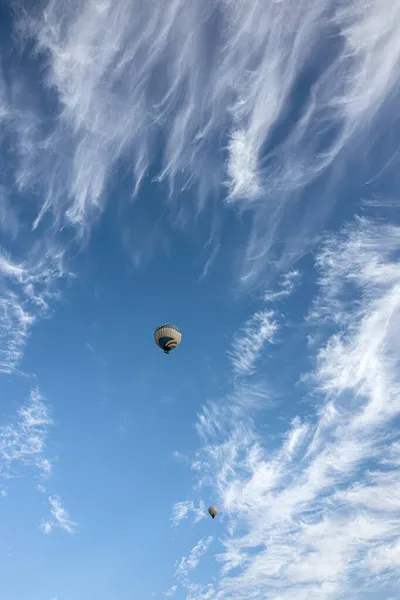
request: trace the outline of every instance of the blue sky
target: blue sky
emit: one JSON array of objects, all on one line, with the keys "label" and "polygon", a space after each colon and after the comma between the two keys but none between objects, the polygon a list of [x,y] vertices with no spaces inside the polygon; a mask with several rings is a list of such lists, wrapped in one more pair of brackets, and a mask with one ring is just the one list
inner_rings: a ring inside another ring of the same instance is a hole
[{"label": "blue sky", "polygon": [[[177,0],[82,0],[75,2],[52,1],[37,3],[11,2],[0,10],[0,589],[4,600],[97,600],[169,597],[190,600],[392,600],[400,596],[400,400],[398,339],[400,334],[399,105],[400,7],[392,1],[311,1]],[[173,322],[183,331],[181,346],[167,357],[154,344],[153,331],[162,322]],[[220,508],[215,521],[206,514],[210,503]]]}]

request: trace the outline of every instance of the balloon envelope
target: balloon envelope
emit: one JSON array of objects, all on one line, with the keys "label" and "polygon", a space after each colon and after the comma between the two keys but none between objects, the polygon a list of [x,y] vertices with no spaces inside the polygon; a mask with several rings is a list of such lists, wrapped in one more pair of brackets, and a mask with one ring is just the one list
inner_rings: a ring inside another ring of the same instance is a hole
[{"label": "balloon envelope", "polygon": [[156,328],[154,335],[154,339],[156,344],[167,354],[174,349],[180,344],[182,335],[179,329],[174,325],[169,323],[165,323]]},{"label": "balloon envelope", "polygon": [[217,514],[218,514],[218,510],[216,506],[210,506],[208,510],[209,513],[212,518],[214,519]]}]

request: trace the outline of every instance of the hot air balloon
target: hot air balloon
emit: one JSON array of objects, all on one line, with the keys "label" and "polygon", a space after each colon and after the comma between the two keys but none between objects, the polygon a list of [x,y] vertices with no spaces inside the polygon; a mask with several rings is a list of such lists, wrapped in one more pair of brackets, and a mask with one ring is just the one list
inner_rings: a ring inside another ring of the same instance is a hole
[{"label": "hot air balloon", "polygon": [[212,518],[214,519],[217,514],[218,514],[218,510],[216,506],[210,506],[208,510],[209,513]]},{"label": "hot air balloon", "polygon": [[154,339],[156,344],[167,354],[174,349],[180,344],[182,336],[180,330],[170,323],[166,323],[161,325],[157,327],[154,333]]}]

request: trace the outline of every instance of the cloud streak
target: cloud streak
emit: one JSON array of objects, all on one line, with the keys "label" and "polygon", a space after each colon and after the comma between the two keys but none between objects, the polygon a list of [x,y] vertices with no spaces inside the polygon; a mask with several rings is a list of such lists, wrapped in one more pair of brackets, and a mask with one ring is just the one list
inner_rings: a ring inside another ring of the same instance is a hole
[{"label": "cloud streak", "polygon": [[[224,181],[230,204],[255,211],[256,219],[245,257],[255,263],[275,242],[283,218],[301,199],[295,192],[324,172],[344,149],[363,133],[364,123],[379,117],[381,107],[394,91],[400,48],[397,35],[400,13],[393,3],[355,1],[351,7],[325,0],[317,5],[312,2],[254,2],[250,11],[245,1],[204,3],[200,1],[168,0],[162,6],[155,2],[88,2],[66,4],[58,0],[49,1],[42,13],[21,10],[16,26],[22,40],[30,38],[36,43],[36,60],[46,64],[45,90],[41,90],[57,108],[50,123],[37,108],[37,97],[30,103],[22,80],[16,111],[2,98],[2,113],[17,140],[19,164],[15,176],[21,188],[38,185],[42,192],[36,227],[48,211],[60,225],[68,224],[87,232],[104,207],[106,189],[114,167],[122,161],[132,175],[132,193],[136,193],[153,166],[155,153],[162,143],[157,180],[167,180],[172,191],[195,185],[200,211],[209,198],[224,192]],[[299,108],[293,107],[293,95],[303,86]],[[177,194],[168,207],[179,209]],[[33,160],[31,149],[34,145],[38,150]],[[292,125],[282,124],[287,117]]]},{"label": "cloud streak", "polygon": [[250,375],[254,370],[258,359],[264,346],[269,343],[273,343],[275,333],[279,329],[272,310],[256,312],[252,317],[245,325],[243,329],[236,337],[233,343],[233,347],[230,353],[235,373],[239,375]]},{"label": "cloud streak", "polygon": [[176,569],[175,576],[182,581],[186,581],[188,577],[189,572],[197,567],[199,563],[202,556],[207,552],[208,548],[214,539],[213,536],[208,536],[210,537],[200,539],[192,549],[187,557],[182,557],[178,564]]},{"label": "cloud streak", "polygon": [[58,282],[66,276],[63,266],[63,252],[49,247],[43,256],[39,256],[44,245],[40,245],[30,251],[30,258],[25,261],[16,262],[0,251],[0,274],[1,278],[0,289],[0,373],[10,374],[17,371],[22,358],[24,349],[31,332],[32,327],[37,319],[47,317],[50,313],[52,304],[59,296]]},{"label": "cloud streak", "polygon": [[[195,597],[198,592],[203,587],[190,581],[191,572],[196,569],[199,564],[201,559],[206,553],[214,540],[214,536],[209,536],[200,539],[191,550],[187,557],[183,557],[177,562],[174,577],[178,580],[179,584],[186,592],[189,599]],[[172,596],[177,591],[178,586],[174,584],[165,595],[168,596]]]},{"label": "cloud streak", "polygon": [[59,528],[70,534],[76,533],[77,524],[70,519],[68,511],[63,507],[61,499],[59,496],[50,496],[49,500],[51,515],[51,519],[42,522],[41,527],[44,534],[50,534],[54,528]]},{"label": "cloud streak", "polygon": [[177,586],[175,585],[168,590],[168,591],[164,593],[165,596],[170,597],[174,595],[177,590]]},{"label": "cloud streak", "polygon": [[203,502],[201,500],[197,507],[193,501],[182,501],[176,503],[173,508],[173,511],[171,519],[173,526],[177,526],[181,521],[187,519],[192,512],[194,516],[193,521],[196,525],[200,520],[205,518],[205,507]]},{"label": "cloud streak", "polygon": [[[49,430],[53,423],[49,407],[39,389],[35,388],[31,391],[29,399],[25,404],[21,405],[17,411],[17,416],[9,424],[0,426],[0,478],[7,480],[25,476],[28,469],[32,469],[39,473],[40,481],[37,487],[40,492],[45,493],[46,489],[42,482],[47,482],[52,472],[53,466],[52,462],[46,455],[46,449]],[[63,529],[69,533],[73,533],[76,529],[76,523],[70,520],[68,513],[62,505],[60,497],[55,495],[49,498],[51,514],[51,519],[42,522],[41,527],[44,533],[48,534],[56,527]],[[8,489],[2,488],[0,495],[4,498],[8,493]]]},{"label": "cloud streak", "polygon": [[316,350],[314,371],[305,381],[317,402],[316,414],[305,419],[294,418],[279,444],[269,445],[252,421],[240,425],[232,419],[217,430],[210,430],[194,466],[202,486],[211,487],[227,526],[221,550],[216,557],[221,566],[218,582],[192,589],[190,598],[197,600],[213,597],[241,600],[267,595],[273,600],[317,598],[327,600],[345,597],[366,598],[368,593],[392,595],[398,589],[399,565],[398,556],[400,499],[399,438],[395,424],[400,414],[399,360],[398,343],[400,320],[400,228],[359,219],[326,240],[317,257],[319,293],[310,313],[310,327],[317,326],[325,336]]},{"label": "cloud streak", "polygon": [[[8,272],[0,290],[0,369],[8,374],[18,366],[32,326],[48,301],[38,290],[59,284],[66,272],[60,266],[73,240],[87,241],[93,224],[101,216],[121,165],[127,177],[129,192],[121,200],[121,213],[129,196],[136,196],[149,177],[170,186],[164,209],[172,225],[181,227],[186,215],[197,215],[212,201],[211,236],[226,207],[251,213],[252,221],[247,244],[240,244],[238,266],[242,285],[252,285],[273,262],[283,269],[311,245],[337,195],[325,193],[322,208],[319,195],[305,194],[306,187],[323,177],[334,163],[344,161],[355,144],[362,143],[365,154],[373,143],[373,134],[396,90],[396,76],[400,50],[397,33],[400,20],[400,9],[390,2],[356,0],[350,7],[330,0],[303,3],[254,1],[250,11],[245,0],[211,2],[168,0],[164,3],[121,0],[117,5],[109,1],[72,3],[51,0],[40,10],[32,11],[18,2],[13,5],[14,34],[25,49],[33,42],[34,52],[26,55],[28,66],[44,75],[31,80],[22,73],[16,74],[7,58],[11,41],[4,41],[0,99],[1,143],[5,164],[0,177],[0,226],[7,240],[23,240],[21,254],[12,243],[12,257],[8,261],[23,270],[19,274]],[[146,239],[146,257],[154,254],[148,246],[160,242],[160,233],[153,223]],[[199,279],[205,278],[221,241],[213,240],[212,252]],[[293,229],[286,230],[289,215],[301,214]],[[28,279],[36,290],[32,298],[24,283]],[[185,192],[192,185],[194,205]],[[138,248],[134,254],[140,257],[144,248]],[[26,195],[31,199],[26,211]],[[34,248],[39,238],[42,248]]]},{"label": "cloud streak", "polygon": [[41,475],[46,477],[51,473],[52,465],[45,455],[46,441],[48,433],[48,428],[52,425],[52,421],[49,410],[39,390],[35,388],[31,393],[28,402],[20,407],[17,412],[17,418],[14,423],[0,427],[0,438],[1,476],[7,478],[19,476],[21,467],[30,467],[39,471]]}]

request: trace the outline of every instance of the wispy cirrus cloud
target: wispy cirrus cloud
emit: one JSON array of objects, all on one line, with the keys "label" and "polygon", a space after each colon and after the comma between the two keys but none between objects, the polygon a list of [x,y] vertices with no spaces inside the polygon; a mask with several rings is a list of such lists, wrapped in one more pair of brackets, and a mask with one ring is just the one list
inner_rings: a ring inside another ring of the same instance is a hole
[{"label": "wispy cirrus cloud", "polygon": [[[191,550],[188,556],[184,556],[177,562],[174,577],[179,581],[179,585],[185,589],[189,595],[189,597],[199,589],[199,586],[190,581],[190,575],[191,571],[195,570],[201,559],[206,553],[209,547],[214,540],[214,536],[209,536],[200,539]],[[169,596],[172,589],[174,594],[178,587],[174,586],[165,594]]]},{"label": "wispy cirrus cloud", "polygon": [[21,475],[21,469],[28,467],[38,470],[41,475],[46,477],[50,474],[52,466],[45,453],[48,428],[53,424],[49,409],[38,388],[31,391],[29,400],[18,409],[15,421],[0,427],[0,447],[1,467],[0,476],[8,478]]},{"label": "wispy cirrus cloud", "polygon": [[171,588],[164,593],[165,596],[170,597],[174,595],[178,588],[177,585],[172,585]]},{"label": "wispy cirrus cloud", "polygon": [[[19,149],[16,179],[21,187],[37,186],[42,192],[38,214],[39,222],[49,212],[60,225],[69,224],[86,233],[105,205],[105,191],[115,166],[123,162],[132,175],[131,192],[135,194],[154,165],[155,149],[160,149],[158,180],[168,180],[170,189],[178,192],[192,183],[196,188],[198,201],[194,214],[226,186],[229,203],[254,211],[255,221],[245,253],[244,273],[257,272],[281,231],[281,223],[296,204],[305,204],[299,190],[320,176],[351,143],[362,138],[365,149],[370,139],[363,126],[379,117],[381,107],[394,91],[400,49],[397,36],[400,12],[393,3],[355,1],[350,7],[328,0],[318,3],[273,2],[255,1],[250,12],[246,1],[205,3],[200,1],[169,0],[164,4],[135,2],[66,4],[60,0],[50,0],[42,12],[15,8],[16,28],[23,42],[28,37],[36,43],[36,60],[46,65],[45,88],[39,91],[56,107],[50,121],[37,109],[38,99],[22,93],[27,82],[19,81],[17,111],[4,97],[1,105]],[[307,208],[308,221],[298,228],[298,244],[307,229],[312,237],[317,198]],[[170,197],[168,205],[175,219],[181,207],[178,193]],[[293,103],[293,95],[298,92],[302,100],[296,108]]]},{"label": "wispy cirrus cloud", "polygon": [[238,375],[251,374],[254,370],[258,359],[265,344],[274,342],[274,336],[278,328],[278,326],[273,310],[257,311],[235,337],[230,355],[233,365],[234,370]]},{"label": "wispy cirrus cloud", "polygon": [[10,373],[14,371],[20,361],[32,325],[35,320],[34,316],[28,312],[21,301],[14,292],[6,291],[0,299],[0,339],[1,343],[0,358],[0,371],[4,373]]},{"label": "wispy cirrus cloud", "polygon": [[400,333],[400,229],[392,225],[376,224],[365,219],[358,219],[324,243],[317,257],[319,295],[311,310],[311,322],[323,330],[325,338],[315,352],[315,372],[305,380],[318,402],[316,414],[305,419],[294,418],[279,444],[269,445],[253,422],[239,424],[233,420],[216,430],[210,430],[194,466],[203,485],[213,488],[217,504],[227,523],[222,549],[216,556],[221,566],[218,582],[191,589],[191,600],[213,597],[241,600],[265,595],[274,600],[317,598],[331,600],[341,597],[366,598],[369,593],[392,595],[398,590],[399,567],[398,546],[400,538],[398,489],[400,489],[399,438],[395,423],[400,414],[399,354],[397,341]]},{"label": "wispy cirrus cloud", "polygon": [[[8,424],[0,426],[0,478],[9,479],[25,476],[28,468],[39,474],[40,480],[37,487],[40,492],[45,493],[46,489],[45,485],[50,477],[53,467],[53,461],[46,456],[46,451],[49,429],[53,423],[49,406],[37,387],[31,391],[28,401],[18,408],[16,418],[12,419]],[[60,497],[52,495],[49,499],[51,514],[51,519],[42,522],[41,528],[46,533],[50,533],[54,527],[59,527],[70,533],[74,532],[77,524],[70,520],[67,511],[62,505]],[[8,493],[8,488],[3,488],[0,495],[5,497]]]},{"label": "wispy cirrus cloud", "polygon": [[177,526],[181,521],[187,519],[191,513],[194,515],[193,522],[197,524],[200,520],[205,518],[205,507],[203,501],[200,501],[197,507],[193,501],[184,501],[178,502],[174,505],[171,519],[173,526]]},{"label": "wispy cirrus cloud", "polygon": [[[38,256],[52,257],[55,239],[65,253],[76,232],[79,240],[87,240],[93,223],[102,214],[119,165],[129,176],[129,196],[137,194],[150,172],[156,181],[169,183],[170,192],[164,212],[175,226],[199,213],[212,198],[214,215],[210,222],[211,235],[225,205],[214,200],[221,197],[231,206],[250,211],[253,217],[247,244],[242,244],[238,263],[243,285],[251,285],[262,273],[279,242],[284,262],[292,262],[311,244],[337,194],[326,195],[321,209],[320,194],[304,197],[305,187],[320,177],[357,142],[362,142],[365,154],[375,138],[362,126],[379,122],[383,105],[393,97],[400,50],[397,33],[400,17],[399,8],[390,2],[356,0],[350,7],[327,0],[320,2],[254,2],[250,12],[246,2],[168,0],[162,6],[154,2],[83,2],[79,4],[50,0],[39,10],[13,3],[14,40],[4,38],[0,98],[1,144],[4,165],[0,179],[0,225],[8,240],[24,239],[22,256],[12,244],[13,262],[23,268],[23,277],[34,277],[38,286],[44,268],[46,284],[62,279],[52,260],[41,262]],[[32,325],[42,315],[38,306],[31,307],[32,298],[15,289],[16,280],[0,289],[1,369],[9,373],[19,362]],[[35,49],[24,58],[45,76],[31,79],[13,67],[9,52],[18,36],[20,47]],[[152,255],[151,244],[160,243],[161,229],[152,222],[142,246],[133,250],[133,262],[138,264]],[[281,241],[282,232],[294,210],[303,216]],[[205,276],[219,249],[219,240],[214,240],[212,252],[199,279]],[[34,260],[27,261],[38,237],[44,245]],[[179,192],[193,185],[195,203]],[[293,95],[301,97],[300,105],[294,107]],[[169,244],[163,233],[163,247]]]},{"label": "wispy cirrus cloud", "polygon": [[0,251],[0,274],[1,278],[0,289],[0,373],[12,373],[18,369],[24,349],[31,332],[32,327],[38,318],[42,318],[49,315],[52,303],[60,296],[57,284],[66,274],[63,267],[63,252],[48,248],[48,255],[40,256],[38,247],[35,249],[31,249],[30,258],[19,262],[13,261],[11,257]]},{"label": "wispy cirrus cloud", "polygon": [[[250,234],[238,261],[243,283],[253,283],[270,265],[269,256],[276,252],[292,262],[313,240],[338,194],[309,193],[311,185],[362,145],[364,157],[397,96],[400,9],[395,3],[381,0],[341,2],[253,2],[251,7],[243,0],[210,3],[169,0],[165,2],[66,2],[50,0],[42,12],[23,7],[16,27],[23,40],[33,39],[40,70],[46,74],[46,87],[35,93],[24,78],[2,77],[0,91],[1,144],[16,151],[6,169],[1,169],[1,229],[11,239],[22,230],[46,231],[46,242],[34,261],[25,261],[33,246],[24,249],[24,257],[8,258],[3,272],[0,307],[1,369],[9,374],[18,366],[31,326],[42,313],[42,285],[60,280],[58,268],[43,279],[40,258],[71,226],[83,239],[104,208],[112,175],[122,163],[131,176],[129,194],[136,194],[154,165],[155,149],[160,166],[156,180],[169,182],[171,193],[166,203],[173,224],[182,221],[179,191],[193,183],[197,193],[195,215],[221,190],[226,205],[251,213]],[[398,461],[397,442],[385,429],[398,413],[398,317],[397,228],[374,228],[366,222],[327,243],[319,256],[321,293],[310,321],[335,329],[317,352],[315,373],[307,380],[321,405],[313,420],[294,418],[280,445],[269,447],[250,419],[244,419],[248,405],[268,398],[268,389],[240,386],[224,406],[212,402],[200,412],[198,427],[207,443],[195,461],[201,482],[213,481],[228,522],[228,536],[220,557],[224,575],[218,584],[204,588],[190,587],[190,598],[257,598],[267,587],[271,599],[332,598],[363,591],[345,588],[355,577],[382,590],[395,574],[398,525],[387,509],[388,481],[367,477],[366,469],[390,469],[396,486]],[[245,324],[243,356],[232,350],[233,366],[238,379],[254,374],[264,347],[273,337],[265,311]],[[32,192],[29,210],[20,215],[15,198]],[[360,501],[371,491],[383,503],[380,512]],[[178,522],[197,510],[187,503],[176,511]],[[64,522],[54,500],[54,517],[47,529]],[[39,107],[39,94],[53,110],[50,119]],[[372,564],[386,566],[378,580]],[[237,413],[239,395],[241,423],[235,427]],[[203,476],[208,467],[213,479]]]},{"label": "wispy cirrus cloud", "polygon": [[275,292],[271,291],[267,291],[265,294],[264,299],[267,302],[275,302],[280,299],[284,299],[292,294],[295,288],[296,283],[300,278],[300,274],[298,270],[291,270],[284,274],[279,284],[280,288],[282,288]]},{"label": "wispy cirrus cloud", "polygon": [[49,497],[49,501],[51,514],[51,518],[42,522],[41,527],[43,533],[50,534],[54,528],[58,528],[62,529],[68,533],[71,534],[75,533],[77,528],[77,524],[71,520],[68,512],[62,504],[61,498],[57,495]]},{"label": "wispy cirrus cloud", "polygon": [[[260,381],[252,377],[257,372],[257,368],[262,359],[265,348],[276,343],[276,335],[280,328],[280,315],[270,308],[257,311],[249,318],[234,336],[228,355],[231,361],[233,380],[232,390],[225,398],[218,401],[209,401],[203,405],[198,415],[196,426],[197,431],[204,440],[209,440],[216,436],[226,435],[232,423],[242,421],[243,425],[243,432],[246,428],[245,423],[257,409],[271,408],[274,403],[270,390],[266,388],[265,381]],[[269,292],[263,300],[268,302],[290,296],[294,289],[294,282],[299,276],[298,271],[291,271],[283,275],[279,292]]]},{"label": "wispy cirrus cloud", "polygon": [[207,260],[206,261],[201,274],[199,277],[199,282],[206,278],[209,271],[216,258],[218,253],[220,249],[220,244],[216,244],[213,248]]},{"label": "wispy cirrus cloud", "polygon": [[[243,453],[237,449],[239,444],[244,452],[254,440],[252,425],[252,417],[255,411],[269,409],[274,405],[269,390],[265,388],[265,383],[254,380],[249,382],[249,377],[255,373],[257,364],[260,360],[265,345],[274,343],[275,334],[279,328],[278,321],[272,309],[256,311],[235,336],[229,355],[231,359],[234,382],[232,392],[226,397],[217,401],[210,401],[204,404],[198,415],[196,429],[201,438],[207,443],[205,450],[197,452],[191,468],[199,474],[198,489],[209,483],[215,483],[214,474],[215,460],[224,477],[229,477],[231,473],[230,464]],[[174,507],[172,520],[175,525],[186,517],[193,508],[193,502],[178,502]],[[283,276],[283,285],[285,296],[289,296],[293,290],[292,280],[298,277],[298,272],[291,272]],[[205,517],[205,507],[203,501],[199,502],[198,519]],[[232,425],[239,422],[242,424],[232,431]],[[215,441],[223,439],[223,444]],[[209,452],[212,456],[209,463]]]},{"label": "wispy cirrus cloud", "polygon": [[260,409],[272,408],[274,402],[269,389],[267,389],[264,382],[256,382],[248,383],[238,379],[233,387],[232,392],[223,398],[216,401],[209,401],[203,405],[198,414],[198,419],[196,423],[196,429],[199,435],[206,440],[220,435],[224,435],[228,432],[232,422],[245,421],[255,412]]}]

